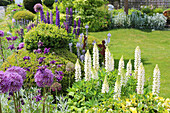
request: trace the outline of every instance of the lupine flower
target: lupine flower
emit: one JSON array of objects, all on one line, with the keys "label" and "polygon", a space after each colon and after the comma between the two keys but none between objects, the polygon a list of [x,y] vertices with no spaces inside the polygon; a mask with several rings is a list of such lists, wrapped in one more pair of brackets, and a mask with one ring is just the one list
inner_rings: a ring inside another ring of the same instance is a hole
[{"label": "lupine flower", "polygon": [[67,25],[68,23],[69,18],[68,20],[69,13],[69,10],[70,9],[66,8],[66,21]]},{"label": "lupine flower", "polygon": [[2,71],[0,71],[0,93],[4,93],[8,92],[8,91],[10,87],[10,85],[9,76],[8,76]]},{"label": "lupine flower", "polygon": [[44,14],[43,10],[40,10],[40,11],[41,23],[44,19]]},{"label": "lupine flower", "polygon": [[55,83],[54,82],[50,88],[53,90],[51,91],[61,91],[62,87],[60,83],[56,82]]},{"label": "lupine flower", "polygon": [[153,75],[153,85],[152,92],[153,94],[158,96],[160,88],[160,71],[158,65],[159,64],[157,64],[154,70]]},{"label": "lupine flower", "polygon": [[38,60],[40,65],[42,62],[43,62],[46,57],[40,57]]},{"label": "lupine flower", "polygon": [[72,62],[68,62],[66,66],[66,71],[70,72],[73,71],[74,71],[75,66]]},{"label": "lupine flower", "polygon": [[39,3],[38,3],[34,5],[34,10],[35,12],[39,12],[43,10],[43,8],[41,4]]},{"label": "lupine flower", "polygon": [[97,46],[96,43],[95,43],[93,47],[93,68],[98,71],[99,69],[99,51]]},{"label": "lupine flower", "polygon": [[119,76],[122,72],[121,73],[122,69],[124,69],[124,64],[123,55],[119,61],[119,63],[118,72],[119,70],[118,74]]},{"label": "lupine flower", "polygon": [[74,25],[73,34],[76,34],[76,20],[74,20]]},{"label": "lupine flower", "polygon": [[114,60],[113,56],[111,56],[110,61],[110,71],[113,71],[114,69]]},{"label": "lupine flower", "polygon": [[140,63],[140,67],[138,69],[138,76],[137,89],[137,94],[143,94],[144,83],[145,75],[145,70],[142,63]]},{"label": "lupine flower", "polygon": [[51,10],[50,15],[50,24],[53,24],[53,15]]},{"label": "lupine flower", "polygon": [[140,65],[141,61],[141,51],[139,47],[138,45],[135,50],[135,60],[134,64],[136,79],[138,75],[137,76],[138,72],[138,69]]},{"label": "lupine flower", "polygon": [[47,49],[46,47],[44,50],[44,54],[48,54],[50,52],[50,48]]},{"label": "lupine flower", "polygon": [[44,15],[43,14],[44,18],[43,19],[44,23],[47,23],[46,16]]},{"label": "lupine flower", "polygon": [[22,42],[22,44],[21,42],[17,48],[18,50],[24,48],[24,42]]},{"label": "lupine flower", "polygon": [[84,55],[86,51],[85,50],[84,48],[82,51],[82,52]]},{"label": "lupine flower", "polygon": [[85,75],[85,81],[90,81],[91,79],[91,56],[89,51],[88,49],[85,55],[85,63],[84,67]]},{"label": "lupine flower", "polygon": [[0,32],[0,37],[4,37],[4,33],[1,29]]},{"label": "lupine flower", "polygon": [[69,26],[72,26],[72,21],[73,17],[72,8],[70,8],[70,15],[69,22]]},{"label": "lupine flower", "polygon": [[15,49],[14,44],[10,45],[9,45],[8,49],[12,49],[11,50]]},{"label": "lupine flower", "polygon": [[6,70],[6,73],[17,73],[21,76],[23,80],[26,79],[26,71],[22,68],[17,66],[13,66],[9,68]]},{"label": "lupine flower", "polygon": [[104,83],[102,85],[102,93],[108,93],[109,91],[109,85],[107,81],[107,76],[106,74],[104,81]]},{"label": "lupine flower", "polygon": [[79,35],[80,31],[81,19],[82,18],[79,18],[78,23],[77,36]]},{"label": "lupine flower", "polygon": [[110,61],[111,55],[111,54],[108,48],[108,46],[106,47],[105,56],[105,66],[106,72],[112,71],[110,69],[110,65],[111,61],[110,63],[111,59]]},{"label": "lupine flower", "polygon": [[13,39],[12,40],[14,41],[19,38],[16,36],[11,38]]},{"label": "lupine flower", "polygon": [[30,57],[28,56],[26,56],[22,59],[25,61],[26,60],[30,60]]},{"label": "lupine flower", "polygon": [[121,77],[122,76],[118,75],[115,83],[115,87],[114,92],[117,94],[114,95],[114,99],[119,100],[117,99],[121,97]]},{"label": "lupine flower", "polygon": [[77,82],[81,80],[81,67],[79,63],[79,62],[78,58],[77,61],[75,65],[75,81]]},{"label": "lupine flower", "polygon": [[56,27],[57,25],[60,29],[60,12],[58,10],[56,13]]},{"label": "lupine flower", "polygon": [[35,79],[35,83],[36,81],[37,86],[42,87],[44,87],[51,86],[53,82],[53,78],[54,76],[51,70],[50,70],[46,68],[39,68],[36,73],[34,77]]},{"label": "lupine flower", "polygon": [[81,55],[80,58],[81,62],[85,61],[84,60],[84,55]]},{"label": "lupine flower", "polygon": [[72,53],[72,43],[69,43],[70,52]]},{"label": "lupine flower", "polygon": [[127,82],[129,77],[132,73],[132,67],[131,60],[129,60],[129,63],[128,61],[126,72],[127,70],[126,74],[126,78],[125,85]]},{"label": "lupine flower", "polygon": [[79,59],[80,57],[80,47],[81,47],[79,42],[78,41],[76,45],[77,49],[77,55]]},{"label": "lupine flower", "polygon": [[48,9],[47,12],[47,23],[50,24],[50,19]]},{"label": "lupine flower", "polygon": [[8,90],[15,92],[20,90],[23,84],[23,80],[21,75],[20,75],[16,72],[8,72],[10,71],[7,72],[6,70],[5,75],[9,77],[8,83],[9,81],[10,85],[10,89]]},{"label": "lupine flower", "polygon": [[9,41],[13,39],[11,37],[7,37],[5,38]]},{"label": "lupine flower", "polygon": [[96,69],[92,68],[91,74],[92,72],[92,78],[94,79],[98,79],[98,71]]}]

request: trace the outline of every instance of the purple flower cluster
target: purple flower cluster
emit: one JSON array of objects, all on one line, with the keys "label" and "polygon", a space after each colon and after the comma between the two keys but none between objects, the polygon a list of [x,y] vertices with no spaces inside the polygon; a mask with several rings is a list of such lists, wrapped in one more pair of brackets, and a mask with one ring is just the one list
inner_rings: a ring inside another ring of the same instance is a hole
[{"label": "purple flower cluster", "polygon": [[51,10],[50,15],[50,24],[53,24],[53,15]]},{"label": "purple flower cluster", "polygon": [[3,71],[0,71],[0,93],[4,93],[8,92],[8,91],[10,87],[9,76],[6,75],[6,73],[5,75]]},{"label": "purple flower cluster", "polygon": [[44,54],[48,54],[50,52],[50,48],[47,49],[46,47],[44,50]]},{"label": "purple flower cluster", "polygon": [[15,50],[14,44],[10,45],[9,45],[8,49],[11,49],[11,52],[14,48]]},{"label": "purple flower cluster", "polygon": [[25,61],[26,60],[30,60],[30,57],[28,56],[26,56],[22,59]]},{"label": "purple flower cluster", "polygon": [[82,18],[79,18],[78,23],[77,36],[79,35],[80,31],[81,19]]},{"label": "purple flower cluster", "polygon": [[76,34],[76,20],[74,20],[74,25],[73,34]]},{"label": "purple flower cluster", "polygon": [[56,69],[55,74],[56,80],[59,82],[62,80],[63,76],[61,76],[65,74],[61,71],[57,71]]},{"label": "purple flower cluster", "polygon": [[32,98],[37,100],[35,101],[38,102],[41,100],[42,100],[42,96],[40,95],[38,95]]},{"label": "purple flower cluster", "polygon": [[4,33],[1,29],[0,32],[0,37],[4,37]]},{"label": "purple flower cluster", "polygon": [[41,4],[39,3],[38,3],[34,5],[34,10],[35,12],[39,12],[43,10],[43,8]]},{"label": "purple flower cluster", "polygon": [[24,48],[24,42],[22,42],[22,44],[21,42],[17,48],[17,50],[19,50],[23,48]]},{"label": "purple flower cluster", "polygon": [[13,66],[13,67],[7,69],[5,73],[17,73],[21,76],[23,80],[26,79],[26,71],[22,68],[17,66]]},{"label": "purple flower cluster", "polygon": [[40,65],[42,62],[43,62],[46,57],[40,57],[38,60]]},{"label": "purple flower cluster", "polygon": [[48,9],[47,12],[47,23],[50,24],[50,19]]},{"label": "purple flower cluster", "polygon": [[43,68],[39,67],[39,68],[36,73],[34,77],[35,79],[35,83],[36,81],[37,86],[42,87],[44,87],[51,86],[53,82],[53,78],[54,76],[51,70],[50,70],[45,67]]},{"label": "purple flower cluster", "polygon": [[57,25],[60,29],[60,12],[58,11],[56,11],[56,27]]}]

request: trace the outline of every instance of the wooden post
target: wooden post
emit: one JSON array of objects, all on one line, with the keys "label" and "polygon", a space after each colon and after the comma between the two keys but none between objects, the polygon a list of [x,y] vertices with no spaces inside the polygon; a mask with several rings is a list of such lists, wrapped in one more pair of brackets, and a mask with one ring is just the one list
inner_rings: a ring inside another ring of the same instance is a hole
[{"label": "wooden post", "polygon": [[124,11],[126,14],[127,16],[128,14],[128,0],[124,0]]}]

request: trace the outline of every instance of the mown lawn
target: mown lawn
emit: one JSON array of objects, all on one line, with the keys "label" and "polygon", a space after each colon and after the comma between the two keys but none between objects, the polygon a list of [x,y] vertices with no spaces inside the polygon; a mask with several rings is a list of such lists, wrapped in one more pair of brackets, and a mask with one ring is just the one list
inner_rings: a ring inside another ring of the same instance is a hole
[{"label": "mown lawn", "polygon": [[101,40],[107,38],[107,34],[111,32],[111,41],[109,45],[110,50],[114,57],[116,63],[116,67],[117,67],[119,60],[123,54],[125,62],[126,65],[129,59],[135,60],[134,59],[134,53],[136,46],[140,46],[141,52],[142,61],[144,64],[146,76],[146,79],[149,79],[151,76],[151,80],[152,82],[153,71],[156,64],[158,64],[161,72],[161,81],[160,96],[166,97],[170,98],[170,31],[151,31],[153,32],[148,31],[144,31],[133,29],[112,29],[114,30],[99,32],[90,32],[89,35],[93,36]]}]

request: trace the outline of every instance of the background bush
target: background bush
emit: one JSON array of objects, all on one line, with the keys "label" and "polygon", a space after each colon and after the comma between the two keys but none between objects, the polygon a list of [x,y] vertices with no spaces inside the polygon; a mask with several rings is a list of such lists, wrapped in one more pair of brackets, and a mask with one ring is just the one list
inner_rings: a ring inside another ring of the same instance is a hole
[{"label": "background bush", "polygon": [[[46,55],[42,54],[35,54],[24,49],[23,49],[18,52],[17,57],[19,63],[18,65],[15,57],[16,54],[14,53],[10,56],[8,57],[6,63],[5,61],[1,67],[5,72],[5,68],[10,67],[10,65],[14,66],[18,66],[19,65],[20,67],[25,68],[23,67],[29,68],[30,66],[30,71],[31,72],[27,71],[27,78],[24,82],[24,87],[35,86],[36,86],[36,83],[34,81],[34,75],[36,72],[38,68],[38,66],[45,65],[47,65],[51,67],[50,61],[57,61],[56,64],[63,64],[63,66],[62,67],[57,69],[56,66],[53,68],[49,68],[52,70],[53,74],[56,69],[59,71],[63,71],[64,75],[63,80],[60,82],[62,86],[62,92],[64,93],[68,87],[69,80],[70,78],[71,84],[74,82],[74,72],[68,73],[65,68],[67,63],[70,62],[74,63],[75,64],[77,59],[76,55],[72,53],[65,49],[58,49],[54,51],[56,53],[54,54],[50,54]],[[39,64],[36,58],[40,58],[38,57],[46,57],[45,62],[44,64]],[[32,59],[29,61],[23,61],[23,57],[26,57],[24,56],[28,56]]]},{"label": "background bush", "polygon": [[6,6],[11,3],[9,2],[11,1],[6,0],[0,0],[0,6]]},{"label": "background bush", "polygon": [[54,4],[55,0],[43,0],[43,4],[50,8],[52,8],[53,4]]},{"label": "background bush", "polygon": [[43,48],[48,48],[55,49],[68,48],[68,44],[70,40],[70,37],[68,35],[66,30],[62,28],[59,29],[59,28],[54,25],[42,23],[40,24],[36,27],[31,30],[24,36],[24,40],[26,45],[26,49],[31,50],[29,51],[33,51],[33,50],[38,48],[37,42],[38,43],[40,39],[44,44]]},{"label": "background bush", "polygon": [[163,9],[161,8],[157,8],[152,11],[155,13],[161,13],[162,14],[163,13]]},{"label": "background bush", "polygon": [[28,10],[34,13],[35,13],[34,8],[33,8],[35,4],[39,3],[42,4],[41,0],[23,0],[24,7]]},{"label": "background bush", "polygon": [[14,14],[13,18],[16,20],[23,20],[21,19],[25,20],[23,19],[27,20],[31,20],[30,21],[34,19],[35,16],[32,12],[28,11],[24,10],[26,11],[18,11],[18,12]]}]

